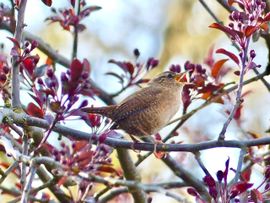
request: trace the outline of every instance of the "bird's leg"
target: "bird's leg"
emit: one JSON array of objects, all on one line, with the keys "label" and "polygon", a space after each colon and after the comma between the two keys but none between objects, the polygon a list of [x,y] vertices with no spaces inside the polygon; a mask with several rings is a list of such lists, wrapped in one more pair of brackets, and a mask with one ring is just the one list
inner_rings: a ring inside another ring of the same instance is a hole
[{"label": "bird's leg", "polygon": [[157,148],[157,144],[163,144],[163,142],[159,134],[156,134],[154,139],[151,135],[150,137],[152,141],[154,144],[154,150],[153,152],[156,158],[160,159],[166,156],[167,153],[162,151],[159,151],[158,153]]}]

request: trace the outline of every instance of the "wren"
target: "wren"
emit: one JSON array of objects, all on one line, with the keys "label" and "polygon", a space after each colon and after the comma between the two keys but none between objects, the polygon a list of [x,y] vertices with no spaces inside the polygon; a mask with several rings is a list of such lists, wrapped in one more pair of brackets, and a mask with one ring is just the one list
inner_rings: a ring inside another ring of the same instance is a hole
[{"label": "wren", "polygon": [[141,137],[147,136],[155,134],[164,127],[177,112],[181,104],[181,95],[182,89],[185,83],[183,79],[185,74],[183,73],[178,74],[170,71],[166,71],[150,81],[147,87],[141,89],[128,97],[120,103],[116,105],[112,105],[104,107],[87,107],[82,109],[83,112],[99,114],[109,118],[114,122],[113,129],[121,129],[132,136]]}]

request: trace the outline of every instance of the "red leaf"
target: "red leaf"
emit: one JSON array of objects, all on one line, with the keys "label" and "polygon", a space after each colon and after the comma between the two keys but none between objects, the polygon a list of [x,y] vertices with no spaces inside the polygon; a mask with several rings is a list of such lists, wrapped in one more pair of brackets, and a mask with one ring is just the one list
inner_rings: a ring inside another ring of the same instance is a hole
[{"label": "red leaf", "polygon": [[[205,79],[202,75],[196,74],[194,77],[193,83],[198,87],[204,86],[205,82]],[[185,76],[183,79],[184,82],[185,78]]]},{"label": "red leaf", "polygon": [[98,167],[97,166],[97,170],[101,172],[112,173],[117,175],[121,175],[117,170],[110,166],[102,165]]},{"label": "red leaf", "polygon": [[216,53],[224,54],[225,55],[231,58],[235,63],[239,65],[239,60],[237,56],[231,52],[226,50],[222,48],[221,48],[217,50],[216,49]]},{"label": "red leaf", "polygon": [[85,17],[92,13],[94,11],[100,10],[102,8],[98,6],[91,6],[86,8],[80,12],[80,16]]},{"label": "red leaf", "polygon": [[241,111],[243,106],[241,104],[236,110],[235,115],[234,113],[234,118],[235,120],[239,120],[241,116]]},{"label": "red leaf", "polygon": [[260,24],[260,28],[264,30],[266,33],[269,29],[268,22],[265,22]]},{"label": "red leaf", "polygon": [[83,70],[89,74],[90,74],[91,68],[91,66],[88,60],[86,59],[84,59],[83,62]]},{"label": "red leaf", "polygon": [[44,113],[42,109],[41,109],[33,103],[31,103],[33,102],[29,103],[26,110],[27,114],[28,114],[35,117],[42,118],[44,117]]},{"label": "red leaf", "polygon": [[62,176],[59,180],[57,184],[58,186],[62,186],[66,181],[68,178],[68,176]]},{"label": "red leaf", "polygon": [[45,64],[48,64],[46,65],[50,66],[55,62],[49,57],[47,57]]},{"label": "red leaf", "polygon": [[78,151],[86,146],[89,142],[87,141],[79,141],[75,142],[72,146],[72,147],[75,152]]},{"label": "red leaf", "polygon": [[12,41],[15,47],[20,48],[19,42],[14,38],[8,37],[7,38]]},{"label": "red leaf", "polygon": [[30,76],[32,76],[33,75],[33,71],[35,67],[35,66],[34,62],[32,58],[28,57],[29,58],[25,58],[23,61],[24,68],[26,69]]},{"label": "red leaf", "polygon": [[206,100],[213,94],[211,93],[213,92],[210,91],[203,93],[204,94],[200,97],[205,100]]},{"label": "red leaf", "polygon": [[270,12],[269,12],[265,15],[264,20],[265,21],[270,21]]},{"label": "red leaf", "polygon": [[82,73],[83,69],[83,65],[78,59],[74,59],[71,64],[70,66],[71,74],[71,81],[76,82],[78,81]]},{"label": "red leaf", "polygon": [[16,183],[15,185],[17,188],[17,189],[21,190],[22,189],[22,185],[20,183]]},{"label": "red leaf", "polygon": [[78,163],[80,168],[84,168],[85,167],[91,162],[93,155],[94,152],[92,151],[85,151],[81,153],[76,157],[76,163]]},{"label": "red leaf", "polygon": [[154,152],[154,154],[157,159],[161,159],[165,157],[167,153],[163,151],[158,151]]},{"label": "red leaf", "polygon": [[257,32],[255,31],[259,28],[256,26],[247,26],[245,30],[245,35],[246,37],[250,37],[254,32]]},{"label": "red leaf", "polygon": [[74,6],[75,8],[75,0],[70,0],[70,2],[73,8]]},{"label": "red leaf", "polygon": [[228,59],[222,59],[218,61],[214,64],[214,65],[211,72],[212,75],[215,79],[217,77],[223,65],[227,60],[228,62]]},{"label": "red leaf", "polygon": [[189,194],[195,197],[198,197],[199,195],[195,189],[193,188],[188,188],[187,190],[188,194]]},{"label": "red leaf", "polygon": [[130,73],[130,75],[132,75],[134,71],[134,67],[133,64],[132,64],[129,62],[124,62],[116,61],[112,59],[107,62],[112,63],[116,65],[122,69],[124,71]]},{"label": "red leaf", "polygon": [[52,0],[42,0],[42,2],[46,5],[50,7],[52,4]]},{"label": "red leaf", "polygon": [[245,181],[249,181],[250,180],[251,172],[252,172],[251,168],[248,168],[248,169],[242,172],[241,175],[242,179]]},{"label": "red leaf", "polygon": [[252,189],[251,192],[251,201],[252,199],[254,203],[258,203],[263,201],[263,198],[262,193],[261,193],[256,189]]},{"label": "red leaf", "polygon": [[231,36],[234,38],[237,36],[242,37],[243,34],[240,32],[236,30],[234,30],[230,28],[225,26],[218,23],[214,23],[212,24],[208,27],[218,29]]},{"label": "red leaf", "polygon": [[102,133],[98,138],[98,139],[100,143],[104,143],[108,135],[107,133]]},{"label": "red leaf", "polygon": [[134,67],[133,64],[132,64],[128,62],[127,64],[126,62],[126,65],[127,69],[131,76],[132,74],[133,76],[134,71]]},{"label": "red leaf", "polygon": [[234,195],[232,196],[230,197],[232,198],[246,191],[251,187],[254,185],[252,183],[244,182],[239,182],[237,183],[233,185],[232,184],[231,193]]}]

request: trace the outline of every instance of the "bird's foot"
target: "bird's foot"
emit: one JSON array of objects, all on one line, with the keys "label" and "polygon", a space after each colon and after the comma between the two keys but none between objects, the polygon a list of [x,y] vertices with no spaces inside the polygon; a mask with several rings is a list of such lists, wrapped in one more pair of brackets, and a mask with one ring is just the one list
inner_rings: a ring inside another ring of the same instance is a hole
[{"label": "bird's foot", "polygon": [[159,144],[163,144],[163,142],[160,135],[158,134],[156,134],[154,140],[153,138],[154,148],[153,154],[154,154],[156,158],[160,159],[164,158],[167,154],[167,152],[161,151],[157,151],[157,145]]},{"label": "bird's foot", "polygon": [[153,154],[154,154],[156,158],[160,159],[164,158],[167,154],[167,152],[161,151],[157,151],[157,145],[159,144],[163,144],[163,142],[161,141],[156,141],[154,144],[154,149]]},{"label": "bird's foot", "polygon": [[133,142],[132,147],[132,149],[135,153],[140,154],[141,151],[140,150],[136,150],[134,146],[136,144],[140,142],[140,140],[139,140],[133,136],[131,135],[129,135]]}]

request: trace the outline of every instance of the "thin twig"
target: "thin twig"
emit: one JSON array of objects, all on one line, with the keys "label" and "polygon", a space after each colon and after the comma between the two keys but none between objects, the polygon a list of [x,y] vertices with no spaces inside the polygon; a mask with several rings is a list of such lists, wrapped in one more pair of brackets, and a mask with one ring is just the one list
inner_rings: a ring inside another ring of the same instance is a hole
[{"label": "thin twig", "polygon": [[[19,201],[20,201],[21,197],[21,192],[18,190],[14,188],[14,189],[7,188],[4,186],[0,185],[0,189],[2,192],[2,194],[9,194],[15,196],[16,196],[16,198],[6,203],[15,203]],[[31,201],[44,203],[48,203],[48,200],[40,199],[36,198],[32,196],[29,196],[29,198]],[[1,197],[2,199],[2,196]]]},{"label": "thin twig", "polygon": [[196,160],[203,171],[204,171],[205,175],[210,176],[211,176],[209,172],[205,166],[204,165],[201,159],[201,153],[200,152],[196,152],[195,154],[194,152],[195,158]]},{"label": "thin twig", "polygon": [[205,2],[204,0],[199,0],[199,1],[202,5],[212,17],[217,23],[222,23],[222,21],[220,21],[214,13]]},{"label": "thin twig", "polygon": [[4,173],[5,174],[1,174],[1,176],[2,176],[0,180],[0,184],[4,181],[7,176],[16,168],[19,166],[19,162],[16,161],[12,163]]},{"label": "thin twig", "polygon": [[246,153],[247,152],[245,147],[243,148],[241,148],[238,160],[237,168],[233,182],[234,183],[236,183],[240,177],[241,173],[241,171],[243,163],[244,157]]},{"label": "thin twig", "polygon": [[[22,186],[22,188],[24,188],[26,179],[26,172],[27,166],[26,168],[26,163],[22,162],[21,165],[21,173],[20,182]],[[22,151],[22,155],[27,156],[28,154],[28,139],[26,134],[23,135]]]},{"label": "thin twig", "polygon": [[225,134],[227,129],[235,114],[235,113],[241,104],[242,103],[242,99],[241,97],[244,79],[244,78],[246,67],[247,53],[248,49],[250,40],[248,37],[244,50],[243,55],[241,58],[241,63],[242,61],[240,72],[240,76],[239,80],[238,85],[236,96],[236,102],[227,120],[224,124],[222,129],[219,135],[218,140],[224,140],[225,138]]},{"label": "thin twig", "polygon": [[[74,29],[73,36],[74,34],[73,44],[72,55],[72,59],[76,58],[77,56],[78,40],[78,23],[74,25]],[[80,13],[81,4],[81,0],[77,0],[76,3],[77,1],[76,5],[77,7],[77,11],[76,15],[78,16]]]},{"label": "thin twig", "polygon": [[[267,89],[269,92],[270,90],[270,85],[265,78],[261,78],[261,80],[264,85]],[[256,75],[259,75],[260,74],[258,70],[255,68],[256,69],[251,69],[254,71]]]},{"label": "thin twig", "polygon": [[30,193],[33,194],[31,193],[36,193],[44,189],[56,184],[56,180],[54,179],[50,179],[50,180],[43,184],[38,187],[37,187],[33,189],[32,189]]},{"label": "thin twig", "polygon": [[[20,88],[19,71],[18,56],[13,56],[12,59],[12,71],[11,75],[12,79],[11,89],[12,93],[12,107],[15,108],[19,108],[21,107],[20,96]],[[21,0],[20,3],[18,12],[17,21],[15,32],[15,37],[16,41],[20,44],[21,42],[22,34],[24,26],[24,17],[27,0]]]},{"label": "thin twig", "polygon": [[28,180],[25,185],[22,193],[21,203],[28,203],[29,196],[33,180],[34,180],[34,177],[36,173],[36,169],[37,170],[35,165],[32,164],[30,168],[30,171]]}]

